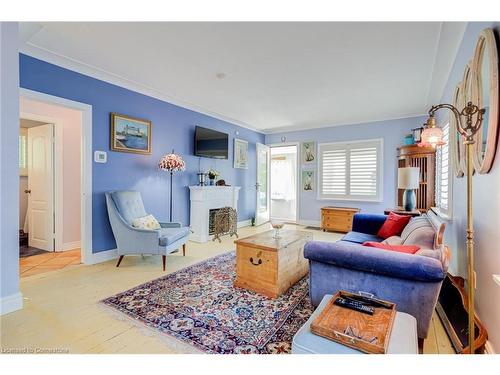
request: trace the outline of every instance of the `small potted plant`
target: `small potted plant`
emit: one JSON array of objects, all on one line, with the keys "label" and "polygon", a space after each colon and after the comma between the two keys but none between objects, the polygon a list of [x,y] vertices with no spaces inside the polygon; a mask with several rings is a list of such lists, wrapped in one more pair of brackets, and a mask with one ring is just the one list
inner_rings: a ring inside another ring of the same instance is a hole
[{"label": "small potted plant", "polygon": [[210,185],[215,185],[215,179],[220,175],[219,172],[211,168],[207,172],[208,178],[209,176]]}]

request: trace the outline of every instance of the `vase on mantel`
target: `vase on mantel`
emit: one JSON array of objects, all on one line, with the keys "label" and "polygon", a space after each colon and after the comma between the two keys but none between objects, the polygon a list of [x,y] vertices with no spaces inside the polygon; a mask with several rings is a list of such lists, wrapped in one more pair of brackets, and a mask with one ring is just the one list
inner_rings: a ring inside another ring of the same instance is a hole
[{"label": "vase on mantel", "polygon": [[215,179],[210,178],[209,180],[209,184],[210,186],[214,186],[215,184]]}]

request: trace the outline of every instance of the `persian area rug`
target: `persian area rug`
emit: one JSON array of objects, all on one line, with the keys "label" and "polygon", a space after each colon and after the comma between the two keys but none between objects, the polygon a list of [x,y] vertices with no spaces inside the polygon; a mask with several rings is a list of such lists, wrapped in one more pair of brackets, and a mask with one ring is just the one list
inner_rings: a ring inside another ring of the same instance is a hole
[{"label": "persian area rug", "polygon": [[230,354],[275,353],[290,353],[292,337],[311,315],[313,310],[308,294],[308,277],[304,278],[277,299],[271,299],[253,292],[233,287],[235,275],[235,253],[232,252],[215,257],[146,283],[101,301],[106,305],[115,309],[159,332],[170,335],[208,353]]}]

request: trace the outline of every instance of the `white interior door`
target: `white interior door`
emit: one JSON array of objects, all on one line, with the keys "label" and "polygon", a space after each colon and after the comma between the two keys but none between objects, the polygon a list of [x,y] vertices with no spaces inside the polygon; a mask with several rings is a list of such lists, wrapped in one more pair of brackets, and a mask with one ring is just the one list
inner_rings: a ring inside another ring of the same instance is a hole
[{"label": "white interior door", "polygon": [[264,144],[257,143],[257,171],[256,192],[257,196],[256,203],[256,225],[260,225],[269,221],[270,217],[270,152],[270,148]]},{"label": "white interior door", "polygon": [[28,129],[28,171],[29,213],[29,245],[38,248],[49,251],[54,251],[54,192],[53,141],[54,136],[52,123]]}]

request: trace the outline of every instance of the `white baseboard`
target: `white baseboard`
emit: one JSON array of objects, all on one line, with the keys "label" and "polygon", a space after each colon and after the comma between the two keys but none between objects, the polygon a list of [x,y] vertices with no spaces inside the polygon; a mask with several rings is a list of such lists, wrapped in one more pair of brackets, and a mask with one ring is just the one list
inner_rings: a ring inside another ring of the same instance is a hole
[{"label": "white baseboard", "polygon": [[239,228],[249,226],[251,225],[251,219],[247,219],[249,220],[245,220],[243,221],[237,222],[237,228]]},{"label": "white baseboard", "polygon": [[117,249],[111,249],[113,250],[108,250],[96,253],[94,253],[89,257],[88,258],[90,259],[85,259],[84,264],[86,265],[90,265],[104,262],[118,258],[118,256]]},{"label": "white baseboard", "polygon": [[8,314],[9,313],[22,309],[23,305],[23,299],[22,294],[20,292],[4,297],[0,298],[0,315]]},{"label": "white baseboard", "polygon": [[299,225],[308,226],[320,227],[321,223],[319,220],[299,220],[298,223]]},{"label": "white baseboard", "polygon": [[73,242],[63,243],[63,246],[61,251],[67,251],[76,249],[81,248],[81,242],[79,241],[75,241]]},{"label": "white baseboard", "polygon": [[492,346],[490,341],[488,340],[485,345],[485,350],[486,354],[496,354],[496,353]]}]

